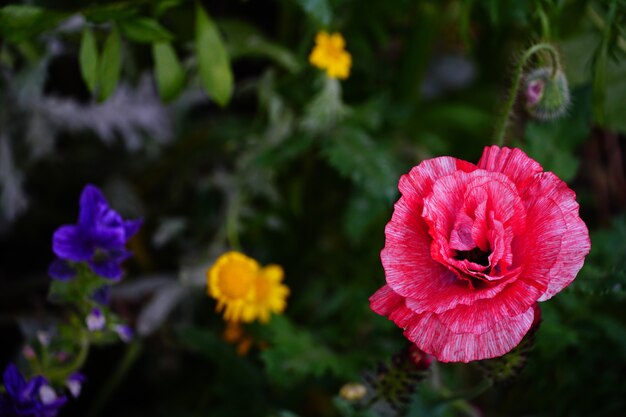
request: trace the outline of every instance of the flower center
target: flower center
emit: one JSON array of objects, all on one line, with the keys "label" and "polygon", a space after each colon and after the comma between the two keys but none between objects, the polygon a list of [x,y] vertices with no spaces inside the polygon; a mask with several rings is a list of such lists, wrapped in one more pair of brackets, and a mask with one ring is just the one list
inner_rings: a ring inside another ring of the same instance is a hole
[{"label": "flower center", "polygon": [[465,251],[461,250],[457,250],[454,258],[461,261],[464,260],[483,266],[489,266],[489,255],[492,253],[483,251],[478,247],[473,248],[473,249]]},{"label": "flower center", "polygon": [[231,264],[228,268],[224,268],[219,275],[219,285],[220,289],[225,296],[232,299],[241,298],[247,294],[253,282],[254,274],[247,265]]}]

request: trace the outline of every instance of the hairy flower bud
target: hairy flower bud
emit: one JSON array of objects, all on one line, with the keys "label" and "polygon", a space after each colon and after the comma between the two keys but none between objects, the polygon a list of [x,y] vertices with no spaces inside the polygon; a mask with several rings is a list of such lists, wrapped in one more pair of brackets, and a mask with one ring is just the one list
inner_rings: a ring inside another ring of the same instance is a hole
[{"label": "hairy flower bud", "polygon": [[525,105],[529,114],[536,119],[544,121],[553,120],[564,115],[568,109],[571,99],[569,90],[567,80],[563,72],[559,70],[554,73],[551,68],[539,68],[527,75],[524,88],[524,92],[526,101]]}]

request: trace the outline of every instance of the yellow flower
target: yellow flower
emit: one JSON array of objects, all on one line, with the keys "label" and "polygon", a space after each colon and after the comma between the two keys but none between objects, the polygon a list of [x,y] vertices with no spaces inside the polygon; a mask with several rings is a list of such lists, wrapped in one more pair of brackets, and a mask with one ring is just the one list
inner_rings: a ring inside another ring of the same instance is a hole
[{"label": "yellow flower", "polygon": [[261,269],[254,284],[253,300],[250,306],[250,313],[255,319],[257,318],[263,323],[268,323],[271,313],[278,314],[283,312],[286,306],[286,298],[289,293],[289,288],[282,284],[284,273],[282,268],[277,265],[269,265]]},{"label": "yellow flower", "polygon": [[317,35],[315,40],[316,44],[309,57],[310,63],[321,69],[326,70],[328,76],[332,78],[346,79],[349,75],[352,62],[352,57],[345,49],[345,41],[342,35],[338,33],[329,34],[324,31],[320,31]]},{"label": "yellow flower", "polygon": [[262,322],[268,322],[272,313],[282,313],[287,304],[285,300],[290,290],[281,283],[283,276],[283,269],[277,265],[270,265],[262,269],[255,260],[235,251],[230,251],[219,257],[212,267],[207,272],[207,282],[209,295],[217,300],[217,312],[224,312],[224,319],[231,322],[251,322],[258,319]]},{"label": "yellow flower", "polygon": [[208,291],[210,296],[217,300],[217,312],[224,310],[224,319],[230,321],[240,321],[243,317],[244,311],[251,300],[253,295],[254,284],[260,268],[256,261],[238,252],[232,251],[226,253],[219,257],[213,266],[207,271]]}]

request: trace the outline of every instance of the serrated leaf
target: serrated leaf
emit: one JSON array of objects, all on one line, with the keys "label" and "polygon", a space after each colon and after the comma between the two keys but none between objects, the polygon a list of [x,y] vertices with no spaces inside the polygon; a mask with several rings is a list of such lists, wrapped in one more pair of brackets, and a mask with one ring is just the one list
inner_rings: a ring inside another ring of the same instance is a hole
[{"label": "serrated leaf", "polygon": [[108,37],[105,42],[99,65],[99,88],[98,97],[100,101],[104,101],[115,91],[120,77],[122,60],[121,39],[118,31],[115,28]]},{"label": "serrated leaf", "polygon": [[197,56],[199,73],[202,84],[207,93],[222,107],[228,103],[232,95],[233,89],[233,76],[228,56],[221,36],[215,24],[209,17],[202,7],[198,4],[196,8],[196,52]]},{"label": "serrated leaf", "polygon": [[271,346],[262,352],[261,356],[266,366],[268,375],[277,383],[284,386],[309,377],[319,377],[328,372],[339,374],[345,377],[350,372],[345,370],[338,356],[325,346],[316,341],[312,334],[304,329],[298,328],[285,317],[276,315],[267,326],[270,336]]},{"label": "serrated leaf", "polygon": [[9,5],[0,9],[0,37],[8,41],[18,43],[29,39],[45,31],[55,27],[64,19],[69,15],[64,13],[54,12],[39,7],[27,5]]},{"label": "serrated leaf", "polygon": [[84,30],[81,42],[79,56],[80,68],[82,76],[89,90],[93,93],[96,87],[98,78],[98,53],[96,40],[91,30],[87,28]]},{"label": "serrated leaf", "polygon": [[148,18],[140,17],[119,22],[120,29],[125,37],[136,42],[146,43],[165,42],[173,39],[173,35],[166,29],[159,24],[158,21]]},{"label": "serrated leaf", "polygon": [[391,201],[395,198],[397,191],[397,184],[398,176],[393,166],[391,155],[379,146],[363,131],[355,127],[344,127],[324,143],[323,151],[330,165],[336,168],[340,174],[350,179],[371,196]]},{"label": "serrated leaf", "polygon": [[332,19],[332,11],[328,0],[295,0],[296,2],[305,12],[308,15],[315,21],[322,26],[328,26]]},{"label": "serrated leaf", "polygon": [[152,50],[155,67],[155,77],[159,93],[163,101],[167,102],[172,100],[178,96],[184,85],[185,76],[183,68],[172,45],[168,43],[157,43],[152,45]]}]

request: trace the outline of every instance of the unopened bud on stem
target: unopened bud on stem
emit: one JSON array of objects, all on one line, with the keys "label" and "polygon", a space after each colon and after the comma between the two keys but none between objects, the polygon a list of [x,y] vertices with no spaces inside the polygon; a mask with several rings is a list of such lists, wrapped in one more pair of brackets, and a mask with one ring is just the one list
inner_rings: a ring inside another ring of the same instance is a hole
[{"label": "unopened bud on stem", "polygon": [[567,80],[562,71],[544,67],[536,69],[526,76],[524,92],[526,100],[526,109],[531,116],[539,120],[544,121],[553,120],[562,116],[566,113],[571,101]]}]

